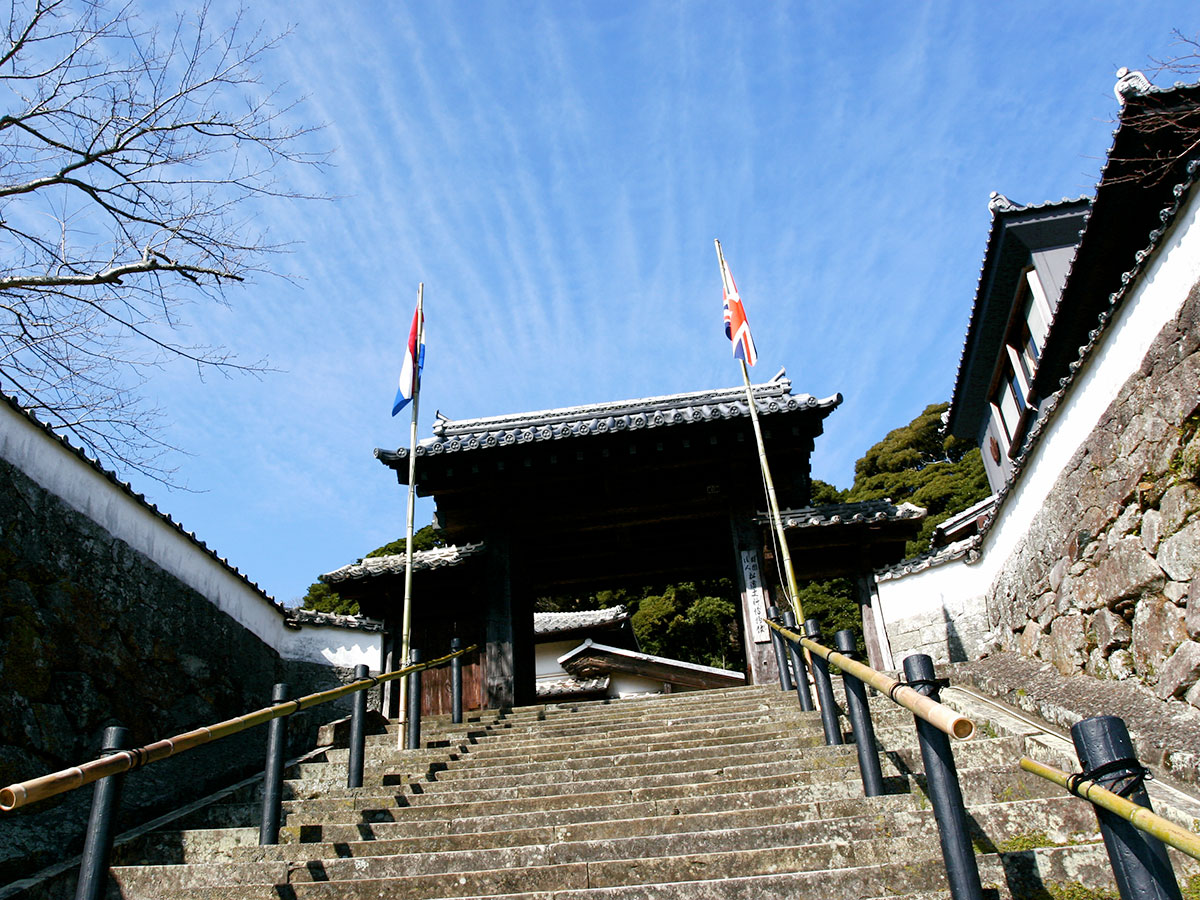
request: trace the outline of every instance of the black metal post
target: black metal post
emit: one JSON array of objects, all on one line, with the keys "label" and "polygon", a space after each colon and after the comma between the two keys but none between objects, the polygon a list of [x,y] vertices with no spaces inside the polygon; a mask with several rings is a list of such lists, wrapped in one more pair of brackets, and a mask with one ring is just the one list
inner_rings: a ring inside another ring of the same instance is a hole
[{"label": "black metal post", "polygon": [[[778,668],[781,691],[790,691],[792,687],[787,652],[783,638],[773,629],[771,629],[771,637]],[[779,612],[776,606],[767,607],[768,618],[777,622],[779,621]]]},{"label": "black metal post", "polygon": [[[100,779],[95,786],[75,895],[76,900],[99,900],[106,894],[109,862],[114,836],[116,812],[119,804],[124,778],[124,773]],[[101,756],[109,756],[130,746],[129,730],[120,726],[110,726],[102,733]]]},{"label": "black metal post", "polygon": [[[1164,844],[1112,812],[1095,806],[1101,831],[1121,898],[1125,900],[1180,900],[1181,894]],[[1084,773],[1095,772],[1089,779],[1143,807],[1151,809],[1151,802],[1142,784],[1143,768],[1138,761],[1125,724],[1119,717],[1103,715],[1082,720],[1072,727],[1071,733]]]},{"label": "black metal post", "polygon": [[[843,741],[837,715],[837,708],[827,662],[815,653],[811,657],[814,682],[821,708],[821,717],[826,745],[841,745]],[[819,643],[821,642],[820,626],[816,618],[808,618],[805,623],[805,631],[808,638]]]},{"label": "black metal post", "polygon": [[[462,692],[462,657],[455,657],[451,662],[452,724],[459,724],[463,723]],[[451,642],[451,651],[456,652],[462,649],[462,642],[460,638],[454,637]]]},{"label": "black metal post", "polygon": [[[967,828],[965,808],[948,736],[926,721],[915,717],[926,780],[927,790],[938,826],[944,862],[953,900],[981,900],[982,891],[977,862]],[[939,693],[932,659],[926,654],[913,654],[904,659],[905,679],[920,693],[939,702]]]},{"label": "black metal post", "polygon": [[[419,749],[421,741],[420,735],[421,727],[421,671],[415,671],[408,675],[409,682],[407,700],[407,716],[406,749]],[[415,648],[410,648],[409,665],[414,665],[421,662],[421,652]]]},{"label": "black metal post", "polygon": [[[848,713],[853,730],[864,793],[868,797],[883,795],[883,779],[869,707],[865,683],[843,670],[843,680],[847,701]],[[851,659],[857,659],[857,647],[854,633],[846,628],[835,633],[834,638],[835,649]]]},{"label": "black metal post", "polygon": [[[268,723],[267,756],[263,784],[263,802],[259,841],[262,846],[277,844],[281,818],[282,787],[285,751],[287,740],[287,716],[274,719]],[[289,699],[290,687],[287,683],[276,683],[272,691],[272,705]]]},{"label": "black metal post", "polygon": [[[808,670],[804,657],[803,648],[786,641],[790,653],[795,677],[795,685],[801,709],[805,711],[811,711],[815,709],[809,687]],[[785,610],[782,614],[783,624],[788,628],[794,631],[797,625],[794,613],[790,610]]]},{"label": "black metal post", "polygon": [[[347,788],[362,788],[365,750],[365,727],[367,708],[367,690],[360,690],[353,695],[349,745]],[[354,671],[354,680],[359,681],[369,677],[369,667],[364,664],[358,664]]]}]

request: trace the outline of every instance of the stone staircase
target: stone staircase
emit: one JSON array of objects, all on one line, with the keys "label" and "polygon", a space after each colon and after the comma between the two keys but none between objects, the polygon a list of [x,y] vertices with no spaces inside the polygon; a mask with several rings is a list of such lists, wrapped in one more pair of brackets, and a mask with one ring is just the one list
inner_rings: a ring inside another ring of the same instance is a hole
[{"label": "stone staircase", "polygon": [[[935,823],[925,795],[912,715],[878,697],[872,701],[888,794],[864,799],[852,746],[824,747],[818,714],[800,712],[794,696],[766,686],[610,701],[567,703],[476,714],[464,726],[427,718],[420,751],[397,751],[395,730],[369,737],[363,789],[345,789],[347,750],[331,749],[288,772],[280,845],[258,847],[258,789],[245,789],[175,825],[118,848],[109,895],[114,899],[340,900],[495,897],[499,900],[723,900],[779,897],[948,898]],[[987,897],[1046,898],[1115,897],[1112,879],[1090,806],[1015,768],[1035,734],[1016,718],[968,707],[981,729],[974,739],[954,745]],[[1183,885],[1196,870],[1186,857],[1174,856]],[[1042,744],[1031,755],[1066,767]]]}]

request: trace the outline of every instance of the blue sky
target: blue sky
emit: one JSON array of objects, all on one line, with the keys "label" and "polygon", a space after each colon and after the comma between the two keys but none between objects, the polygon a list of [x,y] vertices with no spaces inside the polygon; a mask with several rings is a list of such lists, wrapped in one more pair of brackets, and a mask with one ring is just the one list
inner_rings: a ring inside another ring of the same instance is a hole
[{"label": "blue sky", "polygon": [[[407,442],[407,416],[389,417],[395,382],[419,281],[426,283],[427,356],[419,435],[429,436],[434,410],[460,418],[737,385],[740,377],[722,330],[720,281],[712,241],[719,236],[745,302],[759,351],[756,381],[786,366],[797,392],[844,395],[813,455],[814,475],[845,487],[863,450],[930,404],[949,398],[988,231],[990,190],[1025,203],[1091,194],[1113,127],[1115,69],[1171,54],[1170,30],[1200,31],[1195,3],[565,3],[338,3],[272,0],[251,6],[270,28],[294,28],[264,69],[264,79],[305,98],[298,115],[327,126],[316,140],[334,150],[331,169],[296,174],[297,190],[337,196],[329,202],[280,201],[260,209],[275,239],[297,242],[275,265],[290,278],[265,277],[230,292],[231,308],[195,307],[185,336],[189,341],[225,343],[247,359],[268,358],[275,375],[200,380],[186,366],[168,367],[148,387],[171,421],[166,438],[191,454],[176,460],[189,494],[133,478],[133,484],[285,604],[295,602],[316,577],[403,533],[405,491],[371,453]],[[428,523],[433,507],[421,503],[416,524]]]}]

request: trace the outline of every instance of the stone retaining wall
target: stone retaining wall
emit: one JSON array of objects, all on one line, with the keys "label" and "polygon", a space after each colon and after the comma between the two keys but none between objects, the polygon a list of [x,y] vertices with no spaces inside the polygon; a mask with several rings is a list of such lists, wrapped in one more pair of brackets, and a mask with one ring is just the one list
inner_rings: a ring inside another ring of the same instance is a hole
[{"label": "stone retaining wall", "polygon": [[990,622],[1002,647],[1051,662],[1062,674],[1081,672],[1103,679],[1135,679],[1152,688],[1160,699],[1200,704],[1200,453],[1200,288],[1194,286],[1174,320],[1158,335],[1139,370],[1130,378],[1058,478],[1056,484],[987,594]]},{"label": "stone retaining wall", "polygon": [[[119,723],[131,728],[136,746],[268,705],[272,683],[285,680],[304,693],[338,684],[337,668],[282,659],[277,652],[199,593],[185,585],[6,462],[0,461],[0,786],[93,759],[103,727]],[[128,775],[120,827],[132,825],[261,767],[265,727]],[[0,885],[26,875],[79,849],[92,789],[84,789],[0,816]],[[332,704],[293,717],[293,746],[312,745],[317,724],[342,713]]]}]

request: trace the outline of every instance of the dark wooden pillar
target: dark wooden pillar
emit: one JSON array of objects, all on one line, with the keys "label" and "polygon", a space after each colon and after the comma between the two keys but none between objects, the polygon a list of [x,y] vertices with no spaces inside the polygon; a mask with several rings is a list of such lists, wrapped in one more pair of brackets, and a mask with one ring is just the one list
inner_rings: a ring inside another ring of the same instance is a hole
[{"label": "dark wooden pillar", "polygon": [[754,523],[753,513],[733,513],[730,518],[736,584],[740,597],[742,631],[747,662],[748,682],[753,684],[778,683],[778,668],[770,638],[770,632],[762,620],[771,601],[767,585],[767,574],[763,558],[761,529]]},{"label": "dark wooden pillar", "polygon": [[[389,618],[384,620],[384,629],[381,639],[381,652],[380,669],[381,673],[393,671],[398,668],[399,650],[402,638],[401,633],[402,621],[398,618]],[[388,718],[399,717],[399,689],[397,681],[388,681],[381,686],[381,713]]]},{"label": "dark wooden pillar", "polygon": [[510,542],[510,563],[509,574],[512,629],[514,702],[518,706],[531,705],[536,702],[536,667],[535,662],[533,612],[534,591],[531,586],[532,566],[536,565],[536,560],[529,547],[518,542]]},{"label": "dark wooden pillar", "polygon": [[497,709],[511,707],[516,704],[514,658],[514,631],[510,544],[508,536],[495,530],[486,538],[485,611],[485,677],[484,694],[487,707]]}]

